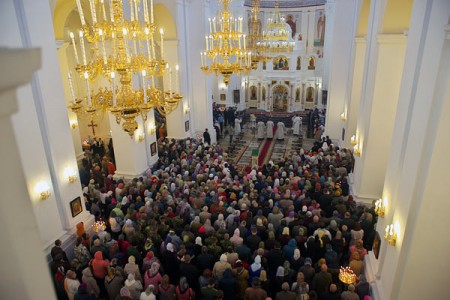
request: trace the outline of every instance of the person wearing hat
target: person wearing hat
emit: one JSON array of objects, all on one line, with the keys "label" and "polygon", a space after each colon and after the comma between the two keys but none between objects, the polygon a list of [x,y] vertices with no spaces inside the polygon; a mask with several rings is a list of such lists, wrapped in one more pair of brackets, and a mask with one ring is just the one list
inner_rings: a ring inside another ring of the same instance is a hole
[{"label": "person wearing hat", "polygon": [[248,282],[249,274],[247,270],[245,269],[241,260],[237,260],[234,265],[234,269],[232,270],[234,278],[235,278],[237,287],[237,291],[236,298],[239,299],[244,299],[246,290],[248,287]]},{"label": "person wearing hat", "polygon": [[247,288],[245,291],[245,299],[266,299],[267,297],[267,292],[261,288],[260,284],[260,280],[259,277],[255,277],[252,281],[252,286]]}]

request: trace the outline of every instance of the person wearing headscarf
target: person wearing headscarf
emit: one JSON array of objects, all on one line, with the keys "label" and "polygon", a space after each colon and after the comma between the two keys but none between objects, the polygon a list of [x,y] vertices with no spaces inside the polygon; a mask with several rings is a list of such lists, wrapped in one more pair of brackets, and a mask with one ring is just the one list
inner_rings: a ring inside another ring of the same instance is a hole
[{"label": "person wearing headscarf", "polygon": [[145,291],[141,293],[139,300],[156,300],[156,297],[154,293],[154,287],[153,285],[149,285],[145,290]]},{"label": "person wearing headscarf", "polygon": [[104,282],[105,288],[109,297],[109,299],[116,299],[116,298],[120,293],[120,292],[124,278],[122,277],[121,273],[117,271],[117,269],[113,267],[109,267],[108,269],[108,273],[106,277]]},{"label": "person wearing headscarf", "polygon": [[194,299],[195,297],[195,293],[193,289],[189,287],[188,281],[187,281],[186,277],[181,277],[179,283],[179,284],[176,288],[176,292],[177,300],[187,300]]},{"label": "person wearing headscarf", "polygon": [[132,274],[133,274],[135,279],[141,281],[141,276],[139,268],[139,265],[136,264],[135,257],[133,256],[129,256],[128,261],[129,262],[125,265],[124,270],[127,275]]},{"label": "person wearing headscarf", "polygon": [[84,283],[88,292],[88,294],[95,295],[96,298],[98,298],[100,294],[100,289],[94,277],[90,268],[89,266],[82,271],[82,283]]},{"label": "person wearing headscarf", "polygon": [[67,296],[69,300],[74,300],[75,295],[78,291],[78,286],[79,288],[80,283],[76,277],[76,273],[74,271],[70,270],[68,270],[66,274],[66,277],[64,281],[64,288],[66,292]]},{"label": "person wearing headscarf", "polygon": [[297,248],[297,241],[294,239],[290,239],[288,243],[288,244],[283,247],[283,252],[285,256],[288,260],[292,260],[294,255],[294,253]]},{"label": "person wearing headscarf", "polygon": [[163,267],[166,273],[169,277],[172,283],[176,283],[178,281],[179,275],[179,271],[177,257],[174,246],[171,242],[166,245],[166,250],[162,255],[162,261]]},{"label": "person wearing headscarf", "polygon": [[222,278],[223,272],[227,269],[231,269],[231,265],[228,263],[226,254],[222,254],[220,257],[220,260],[215,263],[212,272],[214,277],[218,280],[219,280]]},{"label": "person wearing headscarf", "polygon": [[[143,264],[142,268],[144,273],[151,268],[152,264],[155,262],[160,263],[159,259],[155,256],[153,251],[148,251],[144,259],[143,260]],[[157,289],[157,287],[154,288]]]},{"label": "person wearing headscarf", "polygon": [[249,272],[249,284],[251,284],[254,277],[259,277],[262,270],[263,269],[261,263],[261,256],[257,255],[256,256],[254,260],[254,263],[250,265]]},{"label": "person wearing headscarf", "polygon": [[82,266],[86,266],[91,258],[91,256],[88,250],[85,245],[83,245],[81,236],[80,235],[77,239],[76,245],[74,247],[74,258],[77,258],[81,265]]},{"label": "person wearing headscarf", "polygon": [[129,290],[126,286],[124,286],[120,289],[120,293],[116,298],[116,300],[126,300],[133,299]]},{"label": "person wearing headscarf", "polygon": [[240,237],[240,232],[239,228],[235,228],[233,236],[230,239],[230,240],[233,244],[235,249],[241,245],[242,245],[243,241],[243,239],[244,238]]},{"label": "person wearing headscarf", "polygon": [[237,299],[244,299],[246,289],[249,287],[248,282],[249,274],[247,270],[243,267],[243,264],[241,260],[237,260],[235,263],[235,268],[231,271],[233,271],[233,275],[236,281],[237,287],[237,293],[236,295]]},{"label": "person wearing headscarf", "polygon": [[154,262],[151,267],[151,268],[146,271],[144,277],[144,290],[146,290],[149,285],[153,285],[154,286],[153,290],[153,294],[158,295],[158,289],[159,285],[162,281],[162,277],[160,273],[159,274],[160,265],[158,262]]},{"label": "person wearing headscarf", "polygon": [[86,284],[82,283],[81,283],[78,288],[78,290],[74,297],[74,300],[93,300],[97,299],[95,295],[89,293],[87,289]]},{"label": "person wearing headscarf", "polygon": [[300,268],[300,267],[304,265],[304,259],[301,255],[301,253],[299,249],[298,248],[294,250],[294,254],[292,259],[290,260],[291,268],[297,273]]},{"label": "person wearing headscarf", "polygon": [[142,284],[140,281],[136,280],[134,275],[133,273],[129,273],[128,276],[127,280],[125,280],[124,285],[129,291],[132,299],[137,300],[140,298],[140,295],[143,289]]}]

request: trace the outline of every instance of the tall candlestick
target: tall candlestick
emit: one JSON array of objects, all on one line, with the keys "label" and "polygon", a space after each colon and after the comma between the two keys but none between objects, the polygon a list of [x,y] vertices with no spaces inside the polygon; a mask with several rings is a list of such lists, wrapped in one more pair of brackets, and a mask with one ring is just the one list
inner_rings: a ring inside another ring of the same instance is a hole
[{"label": "tall candlestick", "polygon": [[172,86],[172,70],[170,67],[169,72],[169,91],[171,95],[173,91]]},{"label": "tall candlestick", "polygon": [[144,20],[147,25],[149,23],[148,8],[148,4],[147,0],[144,0],[143,2],[144,16]]},{"label": "tall candlestick", "polygon": [[154,75],[151,76],[152,87],[155,87],[155,84]]},{"label": "tall candlestick", "polygon": [[73,104],[75,104],[75,99],[76,101],[75,97],[72,78],[71,72],[68,73],[68,78],[70,90],[72,101]]},{"label": "tall candlestick", "polygon": [[206,49],[208,52],[208,36],[205,36]]},{"label": "tall candlestick", "polygon": [[145,29],[146,37],[146,43],[147,49],[148,59],[151,60],[152,60],[151,56],[151,52],[149,51],[151,51],[149,39],[149,29],[147,28]]},{"label": "tall candlestick", "polygon": [[154,38],[153,33],[151,36],[151,40],[152,56],[155,60],[156,58],[155,51]]},{"label": "tall candlestick", "polygon": [[203,59],[203,52],[200,53],[201,57],[201,66],[203,67],[204,66]]},{"label": "tall candlestick", "polygon": [[102,10],[103,20],[106,21],[106,12],[104,0],[100,0],[101,6],[102,6]]},{"label": "tall candlestick", "polygon": [[82,8],[80,0],[76,0],[76,2],[80,18],[83,28],[86,24]]},{"label": "tall candlestick", "polygon": [[154,11],[153,0],[150,0],[151,8],[151,22],[153,25],[154,21]]},{"label": "tall candlestick", "polygon": [[86,82],[87,96],[88,102],[88,106],[91,107],[91,99],[89,83],[89,77],[88,72],[85,72],[84,75]]},{"label": "tall candlestick", "polygon": [[136,32],[135,34],[134,32],[133,37],[134,53],[137,58],[137,47]]},{"label": "tall candlestick", "polygon": [[114,22],[115,21],[114,17],[114,13],[113,0],[110,0],[110,14],[111,22]]},{"label": "tall candlestick", "polygon": [[134,9],[133,0],[129,0],[130,10],[130,17],[132,23],[134,20]]},{"label": "tall candlestick", "polygon": [[95,3],[94,0],[89,0],[90,3],[91,13],[94,26],[97,22],[95,7]]},{"label": "tall candlestick", "polygon": [[113,106],[116,107],[117,103],[115,87],[115,73],[113,72],[110,73],[112,84],[112,88],[113,102]]},{"label": "tall candlestick", "polygon": [[164,49],[164,30],[162,27],[160,30],[161,42],[160,41],[161,54],[161,59],[163,59]]},{"label": "tall candlestick", "polygon": [[209,22],[209,29],[211,33],[212,31],[212,22],[211,18],[208,18]]},{"label": "tall candlestick", "polygon": [[82,53],[83,63],[85,65],[87,65],[86,53],[85,51],[84,36],[83,31],[80,31],[79,33],[81,49]]},{"label": "tall candlestick", "polygon": [[244,33],[243,38],[244,51],[246,48],[246,36]]},{"label": "tall candlestick", "polygon": [[73,32],[70,32],[70,37],[72,41],[73,48],[76,62],[77,66],[79,63],[79,59],[76,46]]},{"label": "tall candlestick", "polygon": [[180,88],[179,87],[179,65],[176,65],[175,81],[175,91],[178,92]]},{"label": "tall candlestick", "polygon": [[216,32],[216,20],[217,19],[213,18],[213,28],[214,30],[212,31]]},{"label": "tall candlestick", "polygon": [[138,17],[138,11],[137,0],[134,0],[134,5],[135,15],[135,19],[137,22],[139,18]]},{"label": "tall candlestick", "polygon": [[147,104],[147,93],[146,89],[145,82],[146,71],[144,69],[142,72],[142,81],[143,85],[144,99],[144,103]]},{"label": "tall candlestick", "polygon": [[106,65],[107,63],[106,51],[105,42],[105,37],[104,37],[102,29],[99,29],[99,34],[101,38],[102,46],[103,63]]}]

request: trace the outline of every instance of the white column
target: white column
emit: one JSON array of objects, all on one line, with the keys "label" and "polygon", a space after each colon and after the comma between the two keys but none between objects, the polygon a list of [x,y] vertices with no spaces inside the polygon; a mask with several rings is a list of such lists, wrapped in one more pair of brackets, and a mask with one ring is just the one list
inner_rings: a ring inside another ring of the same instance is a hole
[{"label": "white column", "polygon": [[[389,200],[385,218],[378,221],[377,230],[381,233],[387,224],[396,224],[400,230],[395,247],[383,245],[378,262],[371,254],[366,262],[369,267],[368,277],[372,284],[377,299],[445,299],[448,285],[447,280],[438,280],[441,276],[445,278],[450,262],[441,259],[446,255],[450,241],[446,228],[447,213],[450,208],[450,203],[443,200],[450,191],[450,186],[442,181],[448,172],[448,164],[444,158],[450,145],[448,137],[450,125],[450,74],[450,29],[449,20],[450,2],[443,0],[438,1],[414,1],[399,97],[383,192],[383,198]],[[432,285],[433,289],[409,289],[420,275],[423,286]],[[427,267],[434,272],[429,276],[423,276],[423,269],[417,262],[426,261]],[[433,245],[432,250],[433,255],[429,255],[429,245]]]},{"label": "white column", "polygon": [[[328,94],[325,133],[335,140],[341,139],[343,123],[340,117],[346,106],[346,100],[349,96],[349,91],[351,84],[351,76],[353,67],[354,47],[353,39],[355,34],[358,9],[357,0],[350,1],[338,1],[333,4],[334,8],[334,13],[332,19],[334,21],[331,25],[329,22],[328,12],[326,20],[327,24],[325,36],[325,45],[324,49],[327,49],[324,58],[325,66],[323,88],[328,87]],[[318,95],[319,106],[322,106],[321,91]],[[325,61],[329,61],[329,75],[326,75],[328,67]],[[330,9],[328,5],[332,5],[327,3],[327,10]],[[328,77],[328,82],[325,81]]]},{"label": "white column", "polygon": [[[31,82],[32,72],[40,67],[40,56],[41,52],[37,49],[19,50],[12,50],[0,49],[0,69],[5,70],[16,70],[12,72],[1,72],[0,77],[0,104],[2,108],[0,112],[0,135],[4,141],[0,146],[0,156],[4,158],[3,165],[5,172],[0,181],[0,186],[4,199],[15,199],[11,201],[1,201],[0,214],[2,221],[2,240],[8,247],[1,247],[0,254],[2,267],[0,271],[0,277],[5,280],[2,286],[2,296],[6,298],[29,299],[56,299],[53,286],[44,257],[42,241],[33,208],[34,199],[30,197],[26,189],[27,185],[12,122],[11,115],[17,112],[19,107],[16,95],[16,90],[19,86]],[[20,216],[20,221],[17,217],[18,212]]]}]

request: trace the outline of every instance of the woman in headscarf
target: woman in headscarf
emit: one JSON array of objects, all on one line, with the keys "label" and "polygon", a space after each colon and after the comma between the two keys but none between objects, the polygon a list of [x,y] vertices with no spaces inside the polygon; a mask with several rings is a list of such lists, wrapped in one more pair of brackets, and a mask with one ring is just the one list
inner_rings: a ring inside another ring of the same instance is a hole
[{"label": "woman in headscarf", "polygon": [[274,295],[282,290],[281,287],[282,285],[285,281],[285,270],[283,266],[279,266],[277,269],[276,274],[275,281],[272,286],[272,290]]},{"label": "woman in headscarf", "polygon": [[136,264],[135,257],[133,256],[129,256],[128,261],[129,262],[125,265],[124,270],[128,276],[128,274],[133,274],[135,279],[141,281],[141,276],[139,268],[139,265]]},{"label": "woman in headscarf", "polygon": [[162,281],[158,288],[159,292],[159,299],[162,300],[174,300],[176,297],[175,289],[176,291],[176,289],[174,285],[170,284],[169,276],[167,275],[165,275],[162,277]]},{"label": "woman in headscarf", "polygon": [[254,277],[259,277],[262,269],[263,269],[261,263],[261,257],[258,255],[257,255],[254,260],[254,261],[253,265],[252,263],[249,269],[249,284],[250,286]]},{"label": "woman in headscarf", "polygon": [[249,286],[248,283],[249,274],[247,270],[243,267],[243,264],[241,260],[237,260],[235,263],[235,269],[233,269],[233,274],[237,284],[237,299],[244,299],[245,291]]},{"label": "woman in headscarf", "polygon": [[160,263],[159,259],[155,256],[153,251],[148,251],[144,259],[143,260],[143,264],[142,268],[144,273],[151,268],[151,267],[154,262],[158,262],[160,265]]},{"label": "woman in headscarf", "polygon": [[139,300],[156,300],[156,297],[154,293],[154,287],[153,285],[149,285],[145,290],[145,291],[141,293]]},{"label": "woman in headscarf", "polygon": [[214,223],[214,228],[219,231],[220,230],[226,230],[226,223],[224,219],[224,215],[219,213],[218,218]]},{"label": "woman in headscarf", "polygon": [[291,290],[296,293],[297,297],[297,299],[303,299],[303,296],[301,295],[307,295],[309,292],[309,287],[308,283],[305,282],[304,275],[302,272],[298,272],[296,282],[293,283],[292,286]]},{"label": "woman in headscarf", "polygon": [[220,260],[214,264],[213,270],[212,272],[214,277],[218,280],[222,279],[223,273],[226,269],[231,269],[231,265],[228,263],[226,254],[222,254],[220,257]]},{"label": "woman in headscarf", "polygon": [[195,257],[198,257],[202,252],[203,243],[202,242],[202,238],[199,236],[198,235],[195,239],[195,242],[193,248],[193,253]]},{"label": "woman in headscarf", "polygon": [[129,273],[128,277],[124,284],[125,286],[129,291],[132,299],[138,300],[143,289],[142,284],[140,281],[136,280],[133,273]]},{"label": "woman in headscarf", "polygon": [[294,280],[294,276],[295,278],[296,272],[295,271],[291,269],[290,262],[287,260],[286,260],[283,265],[284,269],[284,281],[289,283],[289,286]]},{"label": "woman in headscarf", "polygon": [[176,288],[176,294],[177,300],[186,300],[195,299],[195,293],[192,288],[190,288],[188,283],[186,277],[181,277],[179,283],[179,284]]},{"label": "woman in headscarf", "polygon": [[109,299],[116,299],[116,298],[120,293],[120,292],[124,278],[122,276],[120,272],[118,272],[116,268],[111,267],[109,268],[108,269],[108,273],[106,277],[105,278],[104,285],[109,297]]},{"label": "woman in headscarf", "polygon": [[128,242],[129,240],[130,244],[135,238],[136,231],[133,225],[133,221],[131,219],[127,219],[122,229],[122,231],[125,235]]},{"label": "woman in headscarf", "polygon": [[144,289],[146,290],[149,285],[153,285],[154,287],[154,294],[157,295],[158,293],[158,287],[159,285],[162,281],[162,277],[160,273],[159,274],[160,265],[158,262],[154,262],[149,270],[146,271],[144,277]]},{"label": "woman in headscarf", "polygon": [[176,283],[178,281],[179,275],[179,271],[177,258],[174,245],[172,243],[168,243],[164,252],[162,256],[162,261],[163,267],[168,276],[169,276],[172,283]]},{"label": "woman in headscarf", "polygon": [[296,249],[295,248],[293,257],[290,262],[292,270],[293,269],[297,273],[300,268],[300,267],[304,265],[304,258],[302,257],[299,249]]},{"label": "woman in headscarf", "polygon": [[260,277],[259,275],[260,283],[260,287],[265,290],[268,296],[269,296],[272,294],[270,288],[270,282],[268,278],[267,277],[267,273],[265,270],[261,270]]},{"label": "woman in headscarf", "polygon": [[230,240],[233,244],[235,249],[241,245],[242,245],[243,241],[243,238],[240,237],[240,232],[239,228],[236,228],[233,235],[230,239]]},{"label": "woman in headscarf", "polygon": [[82,266],[86,266],[88,263],[91,257],[91,256],[88,250],[85,245],[82,244],[83,239],[80,235],[77,239],[76,246],[75,244],[74,251],[74,258],[77,258]]},{"label": "woman in headscarf", "polygon": [[68,270],[66,274],[66,277],[64,281],[64,288],[67,294],[69,300],[74,300],[75,294],[77,293],[80,282],[77,280],[75,271],[69,270]]}]

